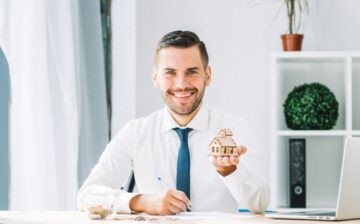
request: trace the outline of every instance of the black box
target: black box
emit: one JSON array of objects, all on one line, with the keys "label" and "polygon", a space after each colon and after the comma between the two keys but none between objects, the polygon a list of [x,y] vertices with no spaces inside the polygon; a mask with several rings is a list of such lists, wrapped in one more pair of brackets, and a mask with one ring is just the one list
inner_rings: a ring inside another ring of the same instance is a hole
[{"label": "black box", "polygon": [[305,208],[306,206],[306,148],[306,139],[289,139],[289,154],[290,176],[290,208]]}]

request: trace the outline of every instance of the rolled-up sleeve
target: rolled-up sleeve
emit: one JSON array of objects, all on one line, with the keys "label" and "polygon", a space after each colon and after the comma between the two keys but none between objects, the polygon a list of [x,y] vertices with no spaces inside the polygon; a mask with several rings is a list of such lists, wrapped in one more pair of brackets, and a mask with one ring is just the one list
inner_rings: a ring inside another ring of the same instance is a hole
[{"label": "rolled-up sleeve", "polygon": [[242,205],[254,212],[261,213],[265,211],[269,203],[270,197],[270,189],[268,184],[262,176],[263,173],[266,172],[265,165],[266,161],[265,152],[258,139],[256,138],[254,133],[248,122],[242,119],[237,119],[233,124],[232,128],[236,143],[240,146],[244,146],[247,148],[247,152],[240,156],[240,161],[235,171],[226,177],[221,177],[223,182],[239,205]]},{"label": "rolled-up sleeve", "polygon": [[240,164],[235,171],[231,174],[225,177],[220,177],[235,199],[235,200],[244,204],[248,208],[252,211],[257,213],[261,213],[265,211],[269,203],[270,193],[269,188],[265,181],[260,177],[254,174],[247,169],[244,165]]},{"label": "rolled-up sleeve", "polygon": [[78,193],[77,200],[77,207],[81,210],[85,210],[88,208],[101,205],[105,207],[110,207],[114,210],[126,213],[130,213],[129,202],[137,193],[129,193],[123,190],[128,181],[133,165],[133,150],[136,146],[136,139],[130,124],[128,123],[114,138],[106,147],[99,160],[82,186]]}]

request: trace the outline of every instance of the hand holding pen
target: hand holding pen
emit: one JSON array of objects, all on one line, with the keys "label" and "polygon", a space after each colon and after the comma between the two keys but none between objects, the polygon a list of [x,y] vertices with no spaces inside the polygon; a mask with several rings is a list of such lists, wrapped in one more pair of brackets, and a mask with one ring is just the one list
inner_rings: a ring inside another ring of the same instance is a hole
[{"label": "hand holding pen", "polygon": [[[172,189],[169,184],[164,181],[161,177],[156,178],[158,179],[158,181],[168,189]],[[191,204],[190,204],[186,206],[186,211],[189,212],[191,211]],[[183,193],[185,192],[179,191],[177,191]],[[190,199],[189,200],[190,202]]]},{"label": "hand holding pen", "polygon": [[[164,184],[164,187],[168,188],[166,189],[171,189],[170,185],[165,182],[161,177],[156,178],[162,183],[163,186]],[[189,212],[191,211],[191,204],[187,205],[186,211]],[[183,193],[182,191],[178,191],[178,192],[182,192]]]},{"label": "hand holding pen", "polygon": [[130,201],[130,209],[135,212],[145,212],[152,215],[172,215],[187,211],[190,207],[190,201],[187,197],[184,192],[172,189],[160,178],[158,181],[161,181],[164,186],[166,186],[166,190],[160,193],[154,194],[140,194],[133,197]]}]

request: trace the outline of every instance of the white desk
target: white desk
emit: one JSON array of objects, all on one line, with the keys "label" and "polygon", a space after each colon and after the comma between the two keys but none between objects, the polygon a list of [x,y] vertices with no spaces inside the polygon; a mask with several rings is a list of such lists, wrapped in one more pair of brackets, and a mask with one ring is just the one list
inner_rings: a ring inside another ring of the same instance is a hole
[{"label": "white desk", "polygon": [[[300,224],[306,223],[311,224],[315,223],[324,224],[332,223],[332,224],[340,222],[314,221],[301,221],[279,220],[272,219],[266,218],[261,215],[257,215],[254,217],[239,217],[239,219],[212,219],[180,220],[175,221],[169,220],[159,217],[159,220],[153,221],[135,221],[113,220],[90,220],[85,212],[66,212],[62,211],[52,212],[44,212],[28,211],[24,212],[16,211],[0,211],[0,223],[3,224],[45,224],[45,223],[52,224],[95,224],[102,223],[111,224],[115,223],[119,224],[124,223],[148,223],[152,224],[156,223],[165,224],[189,223],[202,224],[236,224],[240,224],[244,223],[249,224],[257,224],[261,223],[265,224],[271,224],[275,223],[282,224]],[[358,220],[341,221],[340,224],[360,224],[360,219]]]}]

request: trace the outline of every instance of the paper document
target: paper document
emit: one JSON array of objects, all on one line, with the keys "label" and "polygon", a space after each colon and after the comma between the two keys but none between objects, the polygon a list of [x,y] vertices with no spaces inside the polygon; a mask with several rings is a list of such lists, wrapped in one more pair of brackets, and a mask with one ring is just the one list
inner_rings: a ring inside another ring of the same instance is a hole
[{"label": "paper document", "polygon": [[165,220],[169,221],[188,220],[214,220],[218,219],[225,220],[234,220],[254,218],[258,216],[255,214],[250,213],[244,214],[229,213],[219,212],[184,212],[186,213],[181,213],[176,215],[160,216],[156,216],[145,214],[146,213],[127,215],[129,214],[113,214],[112,219],[122,220],[135,221],[161,221]]},{"label": "paper document", "polygon": [[220,219],[224,220],[229,219],[245,219],[254,218],[257,216],[256,215],[251,213],[245,214],[232,213],[216,212],[184,212],[186,213],[181,213],[176,215],[170,216],[168,217],[172,217],[177,218],[181,220],[193,220],[202,219],[200,220],[209,219]]}]

